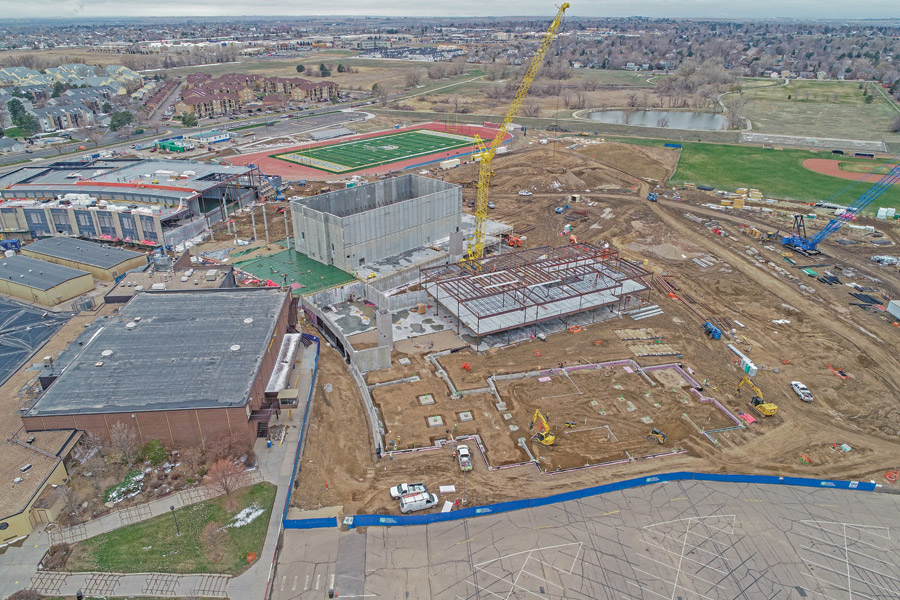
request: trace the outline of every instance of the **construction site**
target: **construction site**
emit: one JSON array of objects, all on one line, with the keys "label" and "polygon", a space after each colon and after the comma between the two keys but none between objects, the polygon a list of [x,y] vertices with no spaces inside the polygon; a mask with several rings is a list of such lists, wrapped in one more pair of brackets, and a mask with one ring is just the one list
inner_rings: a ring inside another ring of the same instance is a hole
[{"label": "construction site", "polygon": [[[342,214],[321,217],[314,243],[337,264],[361,239],[384,252],[367,256],[349,283],[302,296],[303,327],[327,340],[319,365],[316,400],[291,510],[295,518],[325,508],[343,515],[398,512],[386,489],[402,482],[420,482],[457,507],[537,497],[633,477],[676,471],[804,476],[871,481],[896,486],[900,409],[896,407],[898,356],[900,278],[896,270],[868,257],[900,242],[895,224],[873,218],[863,210],[900,177],[897,166],[822,229],[816,223],[835,214],[832,206],[815,207],[763,196],[756,190],[705,190],[665,185],[678,163],[680,149],[632,145],[577,136],[553,138],[512,126],[530,82],[527,75],[493,141],[482,142],[472,161],[419,174],[440,179],[463,211],[459,220],[416,219],[417,195],[364,183],[341,192]],[[333,198],[293,200],[295,246],[309,241],[298,223],[313,206],[335,206]],[[341,221],[355,211],[383,210],[364,225]],[[326,232],[338,245],[322,243]]]}]

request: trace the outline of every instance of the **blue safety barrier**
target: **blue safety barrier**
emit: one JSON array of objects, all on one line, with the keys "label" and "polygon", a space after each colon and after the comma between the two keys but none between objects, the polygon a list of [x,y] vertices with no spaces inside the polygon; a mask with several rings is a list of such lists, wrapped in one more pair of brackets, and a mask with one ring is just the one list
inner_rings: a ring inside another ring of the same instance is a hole
[{"label": "blue safety barrier", "polygon": [[291,493],[294,488],[294,484],[297,473],[301,451],[311,404],[311,400],[317,375],[318,361],[321,346],[319,337],[304,333],[301,337],[316,344],[316,351],[310,389],[307,399],[303,419],[301,424],[297,450],[293,464],[288,493],[283,510],[282,521],[284,529],[301,529],[336,526],[336,518],[310,519],[286,519],[290,504]]},{"label": "blue safety barrier", "polygon": [[325,528],[333,528],[337,527],[337,517],[331,517],[327,518],[293,519],[283,519],[283,525],[285,529],[302,529]]},{"label": "blue safety barrier", "polygon": [[682,144],[669,143],[665,143],[664,146],[665,147],[676,148],[682,148]]},{"label": "blue safety barrier", "polygon": [[468,518],[490,514],[507,512],[585,498],[620,490],[673,481],[693,480],[738,483],[751,483],[867,491],[873,491],[876,487],[875,483],[854,481],[826,480],[791,477],[748,475],[725,475],[684,472],[675,472],[632,479],[554,495],[538,498],[506,502],[477,507],[471,507],[449,512],[417,515],[355,515],[351,527],[420,525]]}]

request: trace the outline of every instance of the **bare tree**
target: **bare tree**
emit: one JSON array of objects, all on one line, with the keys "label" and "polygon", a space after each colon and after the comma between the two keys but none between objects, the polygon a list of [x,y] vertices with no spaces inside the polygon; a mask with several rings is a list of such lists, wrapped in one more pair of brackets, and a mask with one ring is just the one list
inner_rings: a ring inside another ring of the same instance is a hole
[{"label": "bare tree", "polygon": [[657,121],[657,127],[661,128],[665,128],[669,127],[669,120],[668,116],[661,116]]},{"label": "bare tree", "polygon": [[419,86],[421,82],[421,73],[417,70],[411,70],[405,74],[405,78],[406,88],[413,88]]},{"label": "bare tree", "polygon": [[95,126],[95,127],[87,131],[87,135],[89,139],[93,144],[95,148],[98,147],[100,141],[103,135],[103,131]]},{"label": "bare tree", "polygon": [[207,552],[207,556],[214,562],[220,561],[224,556],[224,545],[228,536],[225,531],[218,523],[211,521],[204,526],[200,534],[199,539],[201,543],[205,548]]},{"label": "bare tree", "polygon": [[746,119],[744,112],[747,105],[750,99],[747,96],[740,95],[736,96],[731,96],[725,103],[725,115],[729,129],[738,129],[743,125]]},{"label": "bare tree", "polygon": [[227,458],[221,458],[212,465],[206,475],[212,488],[227,496],[237,489],[243,481],[246,470],[243,465],[233,458],[229,457]]},{"label": "bare tree", "polygon": [[121,458],[128,466],[132,465],[136,459],[139,451],[140,443],[140,438],[138,433],[134,427],[122,422],[118,422],[110,428],[110,446]]},{"label": "bare tree", "polygon": [[891,132],[896,133],[900,133],[900,116],[898,116],[894,121],[891,127]]},{"label": "bare tree", "polygon": [[539,103],[533,100],[531,100],[523,105],[520,111],[523,116],[528,117],[540,117],[541,115],[542,109]]}]

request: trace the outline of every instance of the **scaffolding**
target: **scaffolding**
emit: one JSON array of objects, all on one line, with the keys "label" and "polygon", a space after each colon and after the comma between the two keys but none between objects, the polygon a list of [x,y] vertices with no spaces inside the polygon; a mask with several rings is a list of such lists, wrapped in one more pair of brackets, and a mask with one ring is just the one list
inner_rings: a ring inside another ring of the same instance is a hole
[{"label": "scaffolding", "polygon": [[[422,286],[434,300],[457,319],[459,331],[463,325],[479,337],[605,307],[621,312],[636,294],[650,291],[649,272],[620,257],[618,251],[612,248],[598,248],[585,242],[558,247],[542,247],[469,261],[466,265],[454,264],[422,269]],[[474,271],[471,262],[478,262]]]}]

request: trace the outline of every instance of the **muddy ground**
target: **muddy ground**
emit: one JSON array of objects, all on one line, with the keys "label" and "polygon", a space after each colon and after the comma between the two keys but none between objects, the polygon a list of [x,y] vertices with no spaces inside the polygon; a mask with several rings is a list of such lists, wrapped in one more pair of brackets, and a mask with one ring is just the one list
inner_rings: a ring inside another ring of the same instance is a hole
[{"label": "muddy ground", "polygon": [[[575,149],[535,147],[495,161],[497,193],[491,196],[497,207],[489,216],[528,230],[526,247],[560,243],[562,226],[574,222],[579,241],[612,244],[628,259],[641,263],[659,279],[664,275],[679,291],[675,299],[655,289],[649,299],[664,310],[664,314],[637,322],[625,317],[591,325],[578,334],[564,333],[480,354],[465,349],[439,360],[458,389],[481,389],[489,375],[628,358],[644,366],[681,361],[731,412],[748,411],[749,392],[739,396],[734,391],[743,374],[726,344],[734,344],[761,368],[755,380],[767,401],[778,404],[778,415],[759,419],[746,429],[715,434],[717,446],[696,431],[681,414],[686,412],[702,428],[726,426],[717,412],[662,376],[655,387],[623,371],[572,375],[571,381],[586,393],[578,394],[567,379],[554,375],[547,384],[528,379],[499,386],[519,431],[512,433],[486,393],[451,402],[448,389],[419,354],[394,352],[394,368],[366,375],[368,385],[418,374],[422,382],[376,388],[375,399],[393,436],[400,430],[401,446],[426,444],[453,429],[460,408],[474,412],[470,423],[484,439],[492,464],[515,463],[523,457],[515,438],[530,434],[526,428],[536,407],[549,412],[560,437],[554,449],[532,447],[546,470],[658,451],[645,433],[656,425],[671,436],[663,449],[686,448],[687,454],[565,473],[543,474],[533,465],[489,472],[479,455],[466,481],[466,500],[479,504],[548,494],[664,471],[687,470],[872,480],[891,486],[882,474],[900,465],[900,410],[897,406],[900,328],[882,310],[850,306],[849,286],[824,284],[799,272],[798,266],[826,264],[814,269],[871,288],[870,296],[900,297],[900,279],[895,268],[881,268],[869,261],[869,255],[893,253],[858,233],[843,230],[839,236],[859,241],[852,246],[823,245],[825,256],[808,259],[794,254],[797,267],[785,262],[780,244],[760,242],[739,232],[739,223],[784,232],[792,211],[812,209],[779,203],[773,213],[723,214],[700,205],[719,200],[707,194],[685,190],[679,199],[647,203],[646,192],[675,167],[675,155],[666,151],[614,144]],[[452,460],[450,448],[376,460],[360,394],[335,350],[323,348],[310,436],[293,505],[306,509],[339,505],[345,514],[398,511],[386,488],[402,481],[423,480],[431,486],[454,484],[459,492],[441,496],[449,501],[462,497],[462,474]],[[636,358],[613,330],[651,327],[684,358]],[[580,193],[589,201],[572,208],[585,212],[571,221],[553,211],[565,194]],[[702,322],[708,318],[726,319],[735,329],[718,342],[702,335]],[[816,397],[812,404],[803,404],[790,389],[791,380],[802,380]],[[475,178],[474,164],[447,172],[445,179],[469,183]],[[429,432],[424,418],[439,413],[450,427]],[[612,442],[587,427],[609,424],[619,441]],[[876,222],[888,240],[900,240],[894,224]],[[685,212],[709,220],[727,236],[714,234],[711,227],[685,218]],[[433,393],[437,404],[422,408],[415,396]],[[504,180],[504,160],[516,168],[515,176]],[[565,420],[574,421],[583,432],[565,433]],[[519,197],[516,191],[534,186],[533,197]],[[404,355],[414,360],[408,368],[395,364]],[[846,371],[852,378],[840,379],[829,367]],[[327,381],[335,387],[327,397],[320,386]],[[690,260],[702,256],[711,266],[703,267]],[[848,444],[850,453],[833,449],[833,444]],[[474,187],[467,183],[464,198],[474,197]],[[569,390],[570,397],[546,399]],[[629,400],[639,409],[623,408]],[[533,174],[518,168],[530,164]],[[649,415],[652,425],[638,420]]]}]

